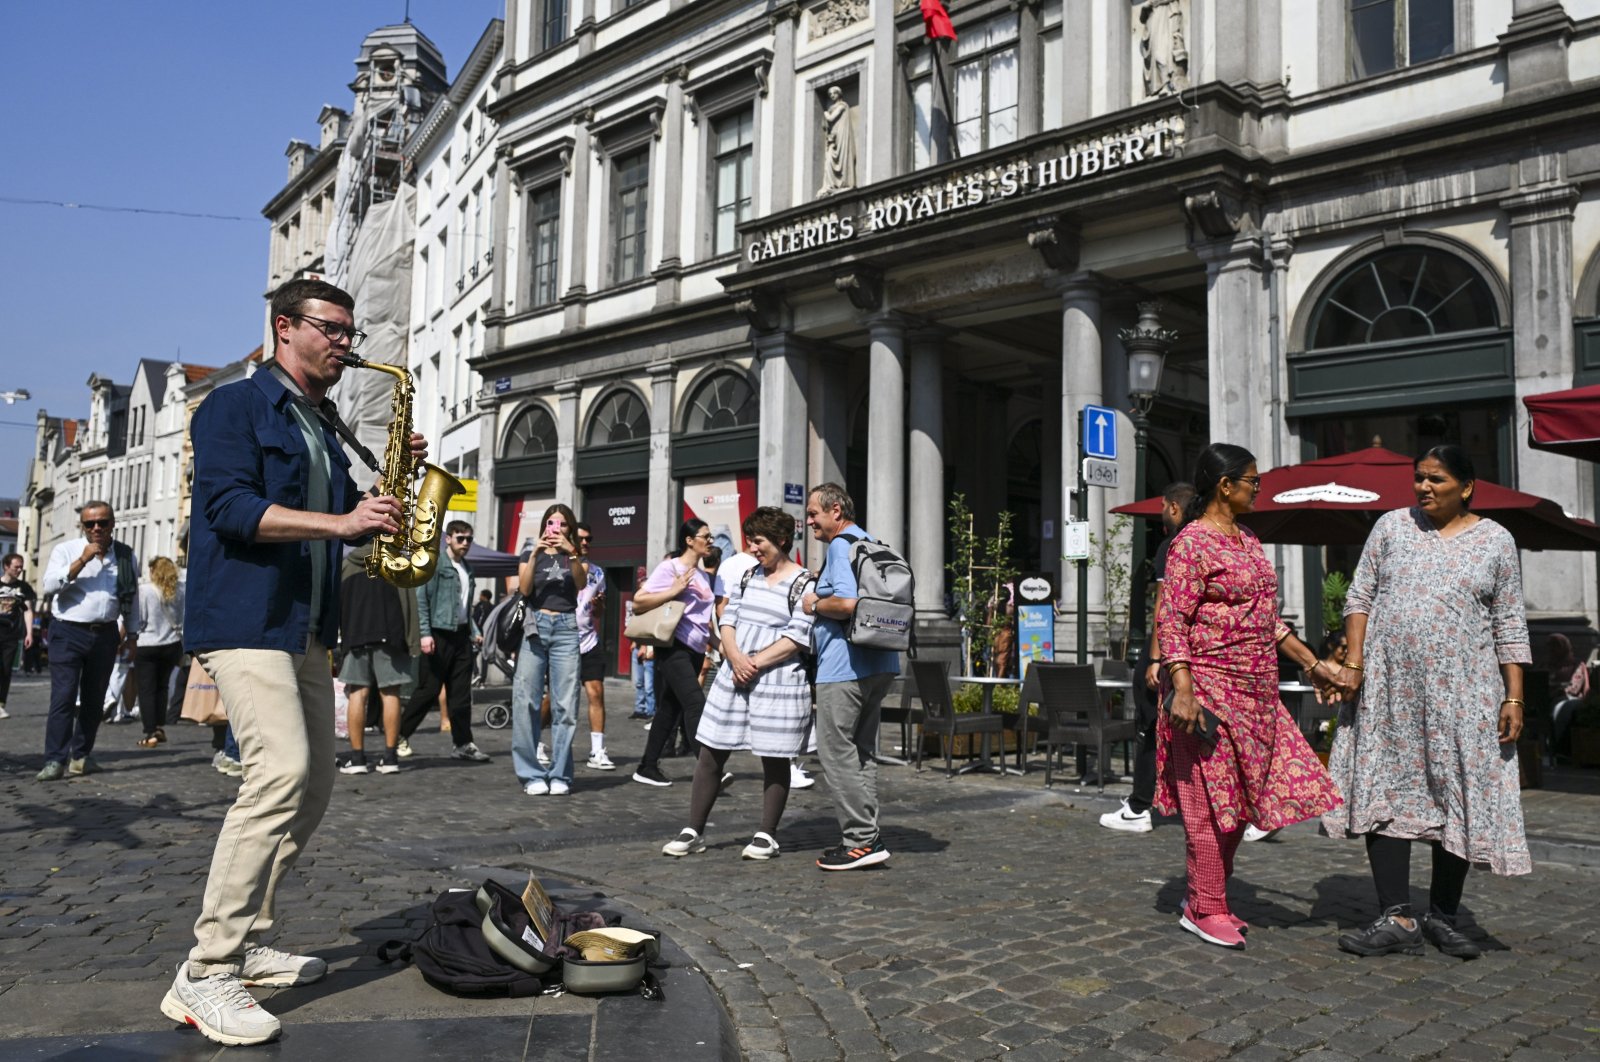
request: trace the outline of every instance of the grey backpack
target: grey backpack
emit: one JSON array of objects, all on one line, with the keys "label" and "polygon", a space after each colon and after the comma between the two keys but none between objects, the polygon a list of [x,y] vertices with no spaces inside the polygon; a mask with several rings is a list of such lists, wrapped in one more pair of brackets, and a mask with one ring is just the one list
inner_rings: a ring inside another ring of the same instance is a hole
[{"label": "grey backpack", "polygon": [[871,541],[859,535],[841,533],[840,537],[851,543],[849,558],[858,589],[856,609],[845,630],[846,641],[861,647],[914,653],[914,576],[909,564],[903,556],[885,543]]}]

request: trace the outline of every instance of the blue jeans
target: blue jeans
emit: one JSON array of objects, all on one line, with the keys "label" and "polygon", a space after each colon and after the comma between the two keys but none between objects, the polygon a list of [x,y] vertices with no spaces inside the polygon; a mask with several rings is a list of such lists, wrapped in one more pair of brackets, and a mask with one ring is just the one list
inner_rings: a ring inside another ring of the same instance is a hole
[{"label": "blue jeans", "polygon": [[650,659],[640,659],[634,654],[633,679],[635,691],[635,712],[644,717],[653,717],[656,710],[654,684],[654,661]]},{"label": "blue jeans", "polygon": [[[570,784],[574,771],[572,752],[580,687],[580,649],[575,613],[533,613],[537,635],[525,638],[518,657],[513,682],[513,720],[512,753],[514,769],[520,782],[561,780]],[[535,753],[541,737],[540,706],[547,679],[551,690],[551,766],[547,769],[540,766]]]}]

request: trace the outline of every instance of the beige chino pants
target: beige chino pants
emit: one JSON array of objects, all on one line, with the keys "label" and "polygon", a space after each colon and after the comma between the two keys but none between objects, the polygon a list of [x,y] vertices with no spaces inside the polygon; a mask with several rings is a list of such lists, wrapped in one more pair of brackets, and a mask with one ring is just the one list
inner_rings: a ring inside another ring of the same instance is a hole
[{"label": "beige chino pants", "polygon": [[222,825],[195,929],[197,943],[188,957],[191,978],[240,972],[246,947],[268,937],[275,923],[273,898],[284,874],[306,846],[329,805],[336,771],[333,691],[328,651],[314,638],[303,656],[275,650],[237,649],[200,653],[198,659],[215,681],[239,746],[244,773],[240,790]]}]

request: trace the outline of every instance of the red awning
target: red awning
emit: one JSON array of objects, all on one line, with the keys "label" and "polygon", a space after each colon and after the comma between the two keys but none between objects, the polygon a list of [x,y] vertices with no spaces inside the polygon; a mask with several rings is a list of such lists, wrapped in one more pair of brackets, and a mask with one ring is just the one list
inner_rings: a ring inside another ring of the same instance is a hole
[{"label": "red awning", "polygon": [[[1242,519],[1264,542],[1307,545],[1362,545],[1377,517],[1388,511],[1414,505],[1412,458],[1380,447],[1366,449],[1264,472],[1255,510]],[[1494,519],[1508,529],[1522,549],[1600,550],[1600,526],[1566,515],[1555,502],[1479,479],[1475,485],[1471,511]],[[1113,512],[1152,517],[1160,515],[1162,500],[1158,497],[1115,508]]]},{"label": "red awning", "polygon": [[1523,401],[1530,414],[1529,429],[1529,444],[1534,448],[1563,454],[1593,462],[1600,462],[1600,385],[1525,397]]}]

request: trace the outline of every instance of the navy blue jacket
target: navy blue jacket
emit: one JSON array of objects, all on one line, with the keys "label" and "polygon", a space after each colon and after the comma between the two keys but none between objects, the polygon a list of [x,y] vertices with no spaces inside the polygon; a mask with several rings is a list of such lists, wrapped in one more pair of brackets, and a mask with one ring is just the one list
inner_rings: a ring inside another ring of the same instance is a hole
[{"label": "navy blue jacket", "polygon": [[[337,644],[340,609],[338,580],[343,545],[337,540],[259,543],[254,540],[262,516],[272,504],[303,511],[307,506],[310,465],[307,444],[290,405],[294,399],[273,371],[261,370],[248,379],[220,387],[204,400],[191,421],[191,438],[195,457],[184,634],[189,651],[246,648],[305,653],[308,645],[312,570],[311,549],[326,550],[318,638],[324,646]],[[349,461],[332,430],[318,420],[331,459],[330,512],[342,514],[354,509],[360,495],[349,474]]]}]

